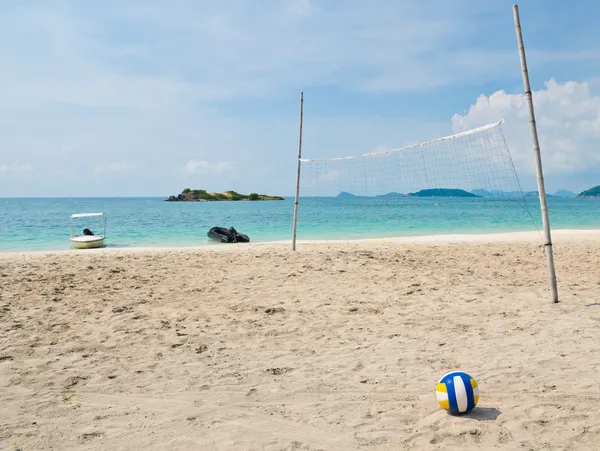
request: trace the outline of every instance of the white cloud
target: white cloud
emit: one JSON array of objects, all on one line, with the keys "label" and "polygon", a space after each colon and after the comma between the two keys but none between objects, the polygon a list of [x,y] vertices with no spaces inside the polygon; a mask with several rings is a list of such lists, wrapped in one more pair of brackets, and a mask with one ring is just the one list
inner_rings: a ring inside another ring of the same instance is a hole
[{"label": "white cloud", "polygon": [[340,178],[342,174],[340,170],[334,170],[329,170],[324,174],[323,179],[326,181],[338,181]]},{"label": "white cloud", "polygon": [[[12,71],[0,71],[0,104],[24,106],[57,103],[94,107],[131,108],[142,111],[155,111],[230,98],[255,98],[313,87],[336,85],[352,91],[403,91],[432,88],[519,73],[515,43],[511,39],[500,50],[455,44],[474,42],[480,33],[489,33],[479,21],[479,14],[495,7],[478,5],[471,0],[459,0],[451,4],[444,0],[432,0],[424,7],[407,0],[379,0],[375,9],[359,0],[323,3],[307,0],[290,0],[264,3],[240,0],[233,9],[220,2],[200,2],[189,0],[169,2],[133,0],[122,2],[43,5],[0,6],[0,40],[7,42],[19,42],[19,46],[6,46],[0,50],[0,62]],[[599,60],[598,52],[584,49],[558,53],[536,51],[530,50],[531,66],[557,61]],[[120,33],[119,28],[127,29],[127,34]]]},{"label": "white cloud", "polygon": [[[570,82],[560,83],[552,79],[545,84],[545,89],[533,92],[533,99],[543,164],[545,176],[572,174],[582,171],[600,171],[600,152],[598,152],[600,133],[600,96],[591,95],[588,84],[583,82]],[[529,124],[528,111],[523,94],[509,94],[504,91],[498,91],[488,96],[481,95],[464,116],[457,114],[452,118],[454,132],[463,131],[496,121],[503,117],[505,121],[503,128],[508,145],[518,170],[526,174],[535,174],[535,168]]]},{"label": "white cloud", "polygon": [[379,152],[388,150],[394,147],[386,144],[379,144],[373,148],[372,152]]},{"label": "white cloud", "polygon": [[285,9],[286,7],[291,14],[305,17],[317,12],[321,11],[321,8],[317,7],[313,1],[309,0],[286,0],[282,3]]},{"label": "white cloud", "polygon": [[208,161],[202,160],[190,159],[185,166],[185,170],[189,173],[198,173],[219,174],[231,170],[234,166],[234,162],[227,162],[223,161],[212,163]]},{"label": "white cloud", "polygon": [[105,173],[125,173],[129,172],[134,168],[131,164],[124,162],[115,162],[108,165],[94,166],[93,172],[98,174]]},{"label": "white cloud", "polygon": [[31,172],[36,168],[30,164],[23,164],[14,162],[16,163],[8,163],[0,164],[0,174],[21,174]]}]

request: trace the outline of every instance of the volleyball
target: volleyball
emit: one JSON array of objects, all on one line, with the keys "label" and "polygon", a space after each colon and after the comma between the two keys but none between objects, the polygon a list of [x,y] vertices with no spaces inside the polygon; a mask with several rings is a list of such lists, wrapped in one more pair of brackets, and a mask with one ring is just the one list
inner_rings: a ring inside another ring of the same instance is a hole
[{"label": "volleyball", "polygon": [[476,406],[479,400],[479,386],[475,379],[468,374],[460,371],[453,371],[444,375],[439,381],[436,387],[436,397],[439,405],[453,415],[459,415],[468,413]]}]

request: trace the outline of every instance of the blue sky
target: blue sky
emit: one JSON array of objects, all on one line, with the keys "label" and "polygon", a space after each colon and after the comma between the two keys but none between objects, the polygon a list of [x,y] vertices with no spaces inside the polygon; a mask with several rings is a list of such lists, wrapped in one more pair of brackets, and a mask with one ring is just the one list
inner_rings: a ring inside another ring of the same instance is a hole
[{"label": "blue sky", "polygon": [[[304,154],[308,157],[344,156],[420,142],[505,118],[504,130],[525,189],[535,189],[533,163],[512,14],[512,2],[497,0],[410,0],[233,0],[228,2],[207,0],[47,1],[0,2],[0,196],[167,196],[187,187],[221,190],[254,191],[285,195],[294,193],[299,92],[305,92]],[[548,192],[563,188],[579,191],[600,183],[600,58],[600,29],[596,25],[600,4],[590,0],[567,3],[551,0],[523,0],[519,4],[540,133]]]}]

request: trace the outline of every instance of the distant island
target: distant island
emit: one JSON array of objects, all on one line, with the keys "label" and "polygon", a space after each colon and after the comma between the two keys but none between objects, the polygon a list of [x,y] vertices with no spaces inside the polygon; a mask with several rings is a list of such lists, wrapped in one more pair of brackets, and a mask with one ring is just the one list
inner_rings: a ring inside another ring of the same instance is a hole
[{"label": "distant island", "polygon": [[[508,191],[494,190],[490,191],[483,189],[477,189],[471,191],[472,193],[485,198],[504,199],[518,199],[523,197],[528,198],[539,198],[539,194],[538,191],[527,191],[529,192],[512,191],[506,192]],[[550,198],[553,197],[559,197],[551,194],[546,194],[546,197]],[[572,197],[575,197],[574,193]]]},{"label": "distant island", "polygon": [[481,197],[481,196],[471,193],[461,189],[454,189],[438,188],[433,189],[427,189],[421,190],[415,193],[409,193],[408,196],[423,197],[464,197],[468,198],[477,197]]},{"label": "distant island", "polygon": [[[413,193],[404,194],[396,192],[392,192],[382,195],[374,196],[378,198],[390,198],[413,197],[461,197],[466,198],[481,197],[481,196],[459,189],[436,188],[434,189],[426,189]],[[362,196],[357,196],[348,192],[340,192],[337,197],[364,197]]]},{"label": "distant island", "polygon": [[238,193],[232,190],[224,192],[208,192],[205,190],[193,189],[185,188],[178,196],[172,195],[164,201],[173,202],[202,202],[225,201],[257,201],[280,200],[286,200],[282,197],[278,196],[271,196],[262,194],[252,193],[247,195]]},{"label": "distant island", "polygon": [[[539,198],[538,191],[530,191],[526,192],[518,191],[509,191],[478,189],[467,191],[459,189],[435,188],[421,190],[417,192],[405,194],[396,192],[392,192],[371,196],[367,196],[355,195],[349,192],[342,191],[336,196],[341,198],[360,197],[391,198],[420,197],[455,197],[468,198],[503,199],[507,200],[511,199],[532,198]],[[545,194],[549,198],[561,198],[565,199],[579,197],[600,197],[600,194],[594,194],[600,187],[596,187],[582,193],[579,196],[570,191],[564,190],[560,190],[553,194]]]},{"label": "distant island", "polygon": [[584,191],[580,193],[577,197],[578,198],[593,198],[600,197],[600,185],[599,185]]},{"label": "distant island", "polygon": [[570,191],[562,189],[558,191],[553,194],[554,197],[569,198],[575,198],[577,195],[574,193]]}]

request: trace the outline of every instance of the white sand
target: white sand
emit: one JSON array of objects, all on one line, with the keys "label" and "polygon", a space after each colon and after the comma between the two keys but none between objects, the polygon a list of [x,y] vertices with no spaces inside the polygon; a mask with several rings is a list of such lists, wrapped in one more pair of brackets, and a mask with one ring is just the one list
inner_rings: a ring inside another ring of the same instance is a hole
[{"label": "white sand", "polygon": [[[46,253],[0,254],[0,449],[45,450],[251,450],[548,449],[597,450],[600,433],[600,232],[555,231],[553,235],[561,304],[549,304],[547,276],[540,234],[432,237],[333,243],[299,243],[298,252],[290,252],[288,243],[220,246],[200,249],[111,249]],[[437,407],[434,391],[437,379],[452,368],[467,371],[481,383],[481,404],[468,417],[452,417]]]}]

